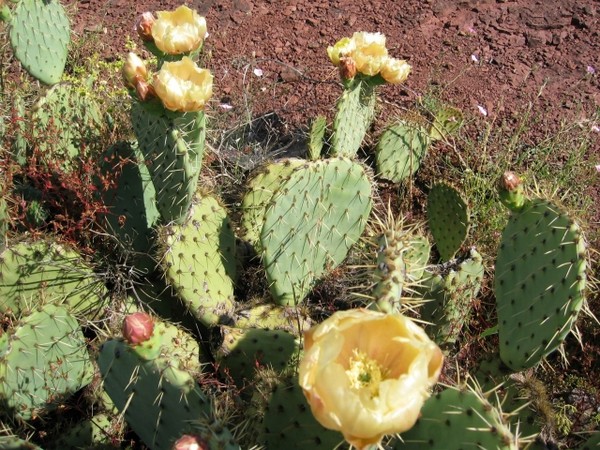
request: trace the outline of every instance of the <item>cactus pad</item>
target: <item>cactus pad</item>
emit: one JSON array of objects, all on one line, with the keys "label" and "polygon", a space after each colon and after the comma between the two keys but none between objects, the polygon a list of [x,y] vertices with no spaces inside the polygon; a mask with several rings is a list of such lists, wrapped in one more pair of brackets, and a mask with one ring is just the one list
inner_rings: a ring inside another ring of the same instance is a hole
[{"label": "cactus pad", "polygon": [[311,162],[295,170],[274,196],[267,209],[260,238],[264,264],[271,292],[276,302],[282,305],[293,305],[302,301],[320,276],[337,267],[347,255],[349,248],[358,240],[364,229],[371,209],[371,183],[363,167],[359,164],[343,158]]},{"label": "cactus pad", "polygon": [[182,223],[186,217],[196,191],[204,151],[205,135],[205,116],[203,111],[184,113],[168,111],[156,102],[137,102],[132,105],[131,118],[134,131],[138,139],[139,147],[147,164],[156,192],[157,207],[164,224],[172,222]]},{"label": "cactus pad", "polygon": [[101,313],[102,303],[106,298],[106,289],[90,268],[76,251],[51,241],[24,242],[8,246],[0,255],[0,313],[11,313],[16,316],[45,302],[62,303],[68,305],[73,313],[90,317]]},{"label": "cactus pad", "polygon": [[470,213],[467,202],[463,198],[461,194],[453,187],[444,183],[438,183],[432,187],[429,193],[427,202],[428,224],[441,257],[445,261],[452,259],[467,237],[470,221],[469,219]]},{"label": "cactus pad", "polygon": [[514,370],[522,370],[533,366],[560,345],[570,331],[584,302],[584,291],[586,280],[586,248],[579,226],[556,206],[545,200],[532,200],[518,212],[512,215],[503,233],[496,261],[495,278],[495,291],[497,304],[500,354],[503,361]]},{"label": "cactus pad", "polygon": [[318,159],[321,155],[324,143],[325,134],[327,130],[327,122],[325,116],[317,116],[312,123],[311,126],[308,143],[308,158],[313,161]]},{"label": "cactus pad", "polygon": [[352,157],[357,153],[366,134],[373,120],[376,101],[375,87],[367,80],[356,77],[349,87],[345,89],[337,104],[337,112],[333,123],[332,146],[332,155]]},{"label": "cactus pad", "polygon": [[235,249],[235,237],[225,210],[214,197],[200,196],[192,208],[185,224],[166,227],[162,232],[162,251],[161,262],[166,277],[173,290],[197,319],[207,326],[230,322],[235,308],[233,295],[236,272]]},{"label": "cactus pad", "polygon": [[441,140],[452,134],[456,133],[462,126],[464,121],[462,111],[453,107],[442,107],[436,113],[429,135],[432,140]]},{"label": "cactus pad", "polygon": [[286,159],[267,165],[248,182],[249,189],[242,201],[242,225],[244,232],[243,238],[252,244],[258,252],[260,243],[260,234],[263,224],[265,211],[275,193],[294,170],[306,162],[300,159]]},{"label": "cactus pad", "polygon": [[20,0],[11,17],[10,39],[13,50],[16,57],[30,74],[44,83],[52,85],[60,81],[65,65],[67,57],[67,49],[70,39],[70,29],[69,20],[63,7],[58,0]]},{"label": "cactus pad", "polygon": [[33,312],[14,325],[0,340],[0,402],[24,420],[28,420],[42,410],[48,411],[56,407],[56,402],[74,393],[89,383],[92,379],[94,369],[87,351],[85,339],[77,321],[63,306],[46,305],[41,309]]},{"label": "cactus pad", "polygon": [[486,400],[481,392],[474,390],[461,390],[454,388],[448,388],[426,400],[421,412],[421,416],[414,427],[401,435],[402,442],[398,441],[393,450],[459,450],[471,448],[476,449],[517,450],[516,439],[504,421],[501,411]]},{"label": "cactus pad", "polygon": [[102,140],[105,124],[99,105],[90,95],[77,86],[66,83],[62,83],[51,88],[34,106],[31,123],[33,127],[31,134],[43,155],[44,160],[49,164],[54,164],[58,161],[66,172],[76,167],[82,154],[85,154],[86,148],[95,145]]},{"label": "cactus pad", "polygon": [[338,447],[343,441],[343,437],[339,432],[326,429],[318,423],[313,416],[310,408],[296,379],[284,381],[277,385],[271,395],[263,420],[264,441],[267,449],[277,449],[302,450],[306,449],[323,450],[330,450]]},{"label": "cactus pad", "polygon": [[126,343],[116,340],[111,340],[103,344],[99,355],[98,362],[104,381],[104,387],[128,423],[144,443],[154,450],[171,449],[174,441],[184,433],[193,432],[195,426],[194,422],[199,422],[211,416],[212,411],[210,399],[205,395],[190,374],[176,368],[169,357],[160,357],[153,360],[142,360]]},{"label": "cactus pad", "polygon": [[426,131],[417,124],[406,121],[400,121],[386,129],[382,135],[375,151],[378,174],[383,179],[398,183],[414,174],[418,169],[426,153],[429,143],[429,139]]}]

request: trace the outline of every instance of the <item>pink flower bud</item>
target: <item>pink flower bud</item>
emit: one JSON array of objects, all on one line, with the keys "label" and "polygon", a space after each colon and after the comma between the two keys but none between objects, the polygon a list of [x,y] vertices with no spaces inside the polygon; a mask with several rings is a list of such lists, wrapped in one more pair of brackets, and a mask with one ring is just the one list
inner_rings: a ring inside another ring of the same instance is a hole
[{"label": "pink flower bud", "polygon": [[184,435],[174,443],[173,450],[209,450],[209,447],[205,440],[198,436],[192,435]]},{"label": "pink flower bud", "polygon": [[131,344],[139,344],[148,340],[152,336],[154,328],[154,322],[150,315],[142,312],[137,312],[127,316],[123,322],[122,333],[127,342]]},{"label": "pink flower bud", "polygon": [[137,18],[135,25],[135,29],[140,37],[144,41],[153,41],[152,28],[156,20],[154,16],[151,12],[145,12]]}]

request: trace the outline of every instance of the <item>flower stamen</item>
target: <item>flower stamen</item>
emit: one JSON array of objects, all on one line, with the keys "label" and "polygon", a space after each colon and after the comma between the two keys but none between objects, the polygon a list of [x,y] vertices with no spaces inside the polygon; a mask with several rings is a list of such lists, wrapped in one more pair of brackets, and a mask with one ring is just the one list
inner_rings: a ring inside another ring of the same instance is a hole
[{"label": "flower stamen", "polygon": [[383,367],[374,359],[370,358],[367,354],[354,348],[353,355],[349,361],[349,369],[345,371],[349,378],[350,384],[353,389],[367,389],[370,393],[372,398],[379,396],[379,386],[386,376],[387,370]]}]

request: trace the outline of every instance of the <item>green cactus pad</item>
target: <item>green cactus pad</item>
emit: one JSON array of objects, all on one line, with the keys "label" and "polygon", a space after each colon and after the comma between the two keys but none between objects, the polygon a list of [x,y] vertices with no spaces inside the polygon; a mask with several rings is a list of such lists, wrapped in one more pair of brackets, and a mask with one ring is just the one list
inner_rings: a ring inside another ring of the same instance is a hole
[{"label": "green cactus pad", "polygon": [[88,384],[92,380],[94,368],[87,351],[85,339],[77,321],[63,306],[47,305],[33,312],[15,324],[9,329],[0,343],[0,402],[17,416],[25,420],[55,408],[58,401],[67,397]]},{"label": "green cactus pad", "polygon": [[15,436],[0,436],[0,448],[3,450],[42,450],[42,448],[29,441],[20,438]]},{"label": "green cactus pad", "polygon": [[531,200],[519,212],[512,215],[503,233],[495,268],[495,290],[497,306],[500,355],[505,364],[517,371],[532,367],[561,344],[571,329],[583,304],[586,279],[586,248],[579,226],[559,208],[546,200]]},{"label": "green cactus pad", "polygon": [[445,139],[446,137],[455,133],[462,127],[464,121],[462,111],[453,107],[442,107],[437,111],[431,128],[429,134],[430,138],[435,141]]},{"label": "green cactus pad", "polygon": [[107,298],[106,288],[78,253],[52,241],[44,241],[30,242],[24,241],[9,246],[0,253],[0,313],[11,313],[16,316],[43,303],[66,304],[75,315],[93,318],[102,314],[103,305]]},{"label": "green cactus pad", "polygon": [[294,356],[298,356],[299,352],[298,342],[292,334],[279,330],[249,329],[244,329],[222,326],[223,341],[217,352],[217,362],[220,369],[233,379],[236,385],[241,387],[248,382],[252,382],[259,367],[269,367],[280,373],[286,369]]},{"label": "green cactus pad", "polygon": [[452,259],[467,237],[470,221],[469,217],[470,213],[468,205],[459,192],[453,187],[444,183],[438,183],[432,187],[429,193],[427,202],[428,224],[441,257],[445,261]]},{"label": "green cactus pad", "polygon": [[206,196],[199,196],[196,203],[192,206],[188,219],[184,224],[167,227],[161,233],[163,241],[160,245],[163,250],[160,259],[167,280],[173,290],[195,317],[206,326],[212,326],[221,323],[231,323],[235,307],[233,295],[236,274],[235,245],[235,237],[225,210],[214,197]]},{"label": "green cactus pad", "polygon": [[102,173],[108,176],[116,176],[115,187],[101,192],[104,203],[109,211],[103,216],[105,228],[119,239],[124,248],[124,252],[132,252],[133,265],[150,272],[154,265],[152,260],[148,255],[152,249],[155,236],[153,227],[158,221],[160,216],[156,207],[156,193],[147,168],[143,161],[135,143],[121,142],[109,148],[102,157],[103,162]]},{"label": "green cactus pad", "polygon": [[309,136],[308,145],[308,158],[313,161],[318,159],[321,155],[324,143],[325,134],[327,130],[327,120],[325,116],[317,116],[312,122]]},{"label": "green cactus pad", "polygon": [[28,72],[33,76],[44,83],[52,85],[60,81],[65,65],[67,57],[67,49],[70,39],[70,26],[68,17],[61,3],[57,0],[44,1],[40,0],[20,0],[13,13],[10,24],[10,39],[14,54]]},{"label": "green cactus pad", "polygon": [[168,356],[149,360],[143,360],[123,342],[116,340],[111,340],[103,344],[99,354],[98,363],[104,382],[104,387],[127,422],[145,444],[154,450],[170,450],[173,444],[181,435],[204,429],[202,425],[211,421],[212,413],[211,400],[201,390],[197,383],[190,374],[175,367],[177,363]]},{"label": "green cactus pad", "polygon": [[105,126],[105,122],[98,104],[90,95],[79,87],[64,82],[51,88],[37,103],[34,107],[31,120],[32,129],[31,133],[36,146],[40,149],[47,164],[55,164],[59,162],[63,170],[69,171],[78,166],[80,157],[88,148],[96,145],[102,140]]},{"label": "green cactus pad", "polygon": [[349,248],[358,240],[364,229],[371,209],[371,184],[363,166],[345,158],[338,158],[307,163],[294,171],[273,197],[267,209],[260,238],[267,278],[273,298],[279,305],[295,305],[303,300],[320,276],[337,267],[347,255]]},{"label": "green cactus pad", "polygon": [[269,164],[260,170],[261,171],[251,178],[248,184],[249,189],[242,201],[242,210],[243,214],[242,218],[243,238],[249,242],[259,251],[260,239],[260,235],[266,210],[273,196],[294,170],[306,162],[300,159],[286,159]]},{"label": "green cactus pad", "polygon": [[105,414],[97,414],[92,417],[88,418],[69,427],[61,426],[61,435],[49,445],[49,450],[80,449],[105,450],[117,449],[116,445],[110,445],[115,436],[120,434],[118,421]]},{"label": "green cactus pad", "polygon": [[595,450],[600,449],[600,431],[594,431],[586,442],[579,447],[578,450]]},{"label": "green cactus pad", "polygon": [[131,116],[133,128],[138,140],[139,146],[149,170],[156,192],[157,207],[164,224],[172,222],[182,223],[186,217],[196,191],[204,151],[205,135],[205,116],[204,111],[184,113],[168,111],[157,102],[136,102],[132,105]]},{"label": "green cactus pad", "polygon": [[420,125],[403,120],[387,128],[383,133],[375,150],[376,161],[378,176],[385,180],[389,180],[395,183],[399,183],[414,174],[420,166],[421,162],[425,155],[429,145],[429,139],[427,133]]},{"label": "green cactus pad", "polygon": [[449,268],[445,268],[441,273],[429,273],[417,289],[425,302],[420,309],[421,318],[429,323],[426,329],[428,333],[436,343],[444,348],[452,346],[457,340],[463,328],[469,321],[471,314],[471,308],[474,300],[478,294],[484,275],[484,268],[481,255],[475,250],[471,248],[469,258]]},{"label": "green cactus pad", "polygon": [[282,381],[284,382],[277,385],[271,395],[263,420],[263,439],[267,449],[303,450],[307,449],[322,450],[329,450],[337,448],[345,441],[339,432],[326,429],[316,421],[296,379]]},{"label": "green cactus pad", "polygon": [[437,450],[461,450],[465,449],[512,450],[517,450],[516,439],[504,421],[500,410],[485,399],[482,393],[475,390],[461,390],[454,388],[448,388],[427,400],[421,411],[421,416],[414,427],[401,435],[402,443],[399,439],[394,446],[393,450],[418,450],[422,449]]},{"label": "green cactus pad", "polygon": [[353,157],[357,153],[366,134],[374,118],[376,99],[375,87],[366,80],[357,76],[353,82],[344,91],[337,103],[337,112],[333,123],[332,146],[332,154],[338,156]]}]

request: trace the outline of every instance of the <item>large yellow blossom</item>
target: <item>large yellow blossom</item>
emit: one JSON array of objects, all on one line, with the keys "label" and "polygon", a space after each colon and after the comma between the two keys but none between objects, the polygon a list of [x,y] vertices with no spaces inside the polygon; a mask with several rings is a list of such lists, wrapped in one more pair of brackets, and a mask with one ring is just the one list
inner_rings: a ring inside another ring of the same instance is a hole
[{"label": "large yellow blossom", "polygon": [[357,32],[352,35],[352,41],[354,42],[355,48],[351,54],[352,59],[355,61],[357,71],[366,75],[373,76],[378,74],[388,57],[388,53],[386,47],[386,39],[384,35],[380,33]]},{"label": "large yellow blossom", "polygon": [[181,61],[171,62],[165,62],[160,70],[155,76],[153,80],[153,86],[156,93],[166,108],[173,111],[188,112],[202,110],[212,95],[213,76],[208,69],[201,69],[188,57],[183,57]]},{"label": "large yellow blossom", "polygon": [[440,375],[443,359],[441,351],[427,336],[423,330],[408,318],[398,314],[386,314],[368,310],[361,309],[337,312],[328,319],[306,332],[304,344],[305,354],[300,364],[299,381],[315,418],[326,428],[340,431],[348,442],[358,449],[364,449],[371,445],[378,444],[384,435],[404,432],[415,424],[423,404],[430,394],[430,389]]},{"label": "large yellow blossom", "polygon": [[158,17],[152,26],[151,34],[158,49],[167,54],[179,54],[192,52],[200,47],[207,34],[206,20],[195,11],[183,5],[172,11],[160,11],[156,13]]}]

